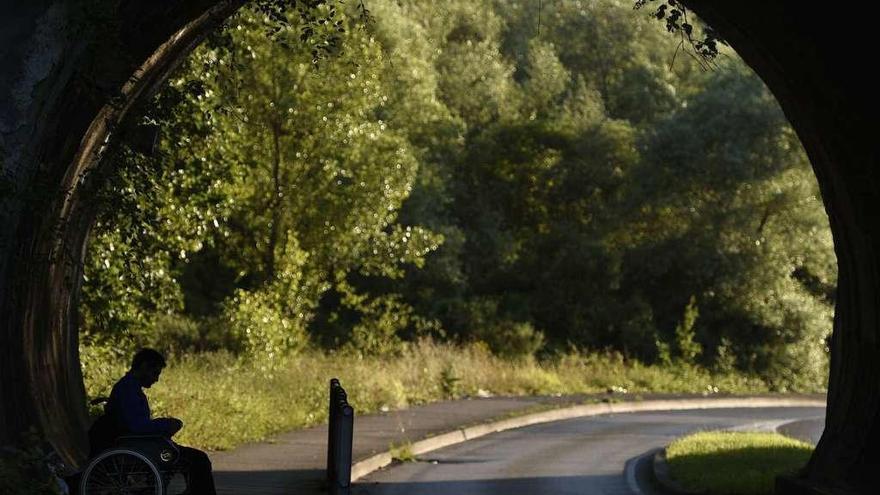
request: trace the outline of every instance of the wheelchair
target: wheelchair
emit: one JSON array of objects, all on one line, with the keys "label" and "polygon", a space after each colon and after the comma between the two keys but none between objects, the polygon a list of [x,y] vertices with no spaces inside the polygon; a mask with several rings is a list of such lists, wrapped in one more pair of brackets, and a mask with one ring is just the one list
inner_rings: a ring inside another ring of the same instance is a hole
[{"label": "wheelchair", "polygon": [[79,486],[79,495],[168,495],[181,492],[186,485],[187,469],[180,462],[180,452],[176,445],[165,437],[148,435],[140,436],[120,436],[115,445],[103,451],[89,461],[81,475]]},{"label": "wheelchair", "polygon": [[182,462],[179,448],[169,438],[159,435],[124,435],[115,438],[113,443],[99,452],[90,459],[80,474],[78,486],[80,495],[172,495],[186,492],[182,491],[189,483],[187,466]]}]

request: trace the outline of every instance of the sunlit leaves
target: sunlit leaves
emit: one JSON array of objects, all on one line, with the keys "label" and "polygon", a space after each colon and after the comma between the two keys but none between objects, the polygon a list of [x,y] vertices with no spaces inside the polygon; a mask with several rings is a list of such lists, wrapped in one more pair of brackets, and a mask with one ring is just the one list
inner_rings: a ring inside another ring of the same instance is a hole
[{"label": "sunlit leaves", "polygon": [[[665,0],[651,13],[652,17],[664,23],[667,31],[680,36],[679,49],[693,49],[693,55],[700,61],[702,66],[708,68],[714,66],[715,59],[719,54],[719,45],[726,45],[726,43],[715,30],[708,26],[702,27],[702,37],[697,37],[694,27],[695,17],[691,11],[679,0]],[[657,0],[635,0],[634,9],[638,10]]]},{"label": "sunlit leaves", "polygon": [[[396,353],[402,338],[421,334],[482,341],[496,353],[511,355],[568,351],[569,347],[613,350],[644,361],[674,359],[675,329],[689,306],[701,316],[688,324],[687,340],[704,351],[683,353],[702,364],[757,372],[778,388],[799,387],[821,375],[836,273],[827,222],[804,154],[769,92],[736,61],[707,74],[699,66],[718,46],[701,42],[694,20],[678,2],[666,1],[650,20],[625,0],[598,2],[563,0],[545,5],[538,24],[534,2],[379,0],[369,3],[374,18],[364,26],[365,4],[344,6],[339,2],[263,2],[243,11],[199,48],[157,97],[145,120],[163,127],[159,156],[119,155],[125,171],[113,182],[114,208],[102,217],[87,270],[87,326],[97,328],[96,315],[115,317],[120,328],[200,298],[202,311],[250,354],[268,359],[300,349],[309,339],[330,345],[347,344],[362,353]],[[698,53],[668,63],[682,41]],[[191,283],[197,268],[210,274],[202,285]]]}]

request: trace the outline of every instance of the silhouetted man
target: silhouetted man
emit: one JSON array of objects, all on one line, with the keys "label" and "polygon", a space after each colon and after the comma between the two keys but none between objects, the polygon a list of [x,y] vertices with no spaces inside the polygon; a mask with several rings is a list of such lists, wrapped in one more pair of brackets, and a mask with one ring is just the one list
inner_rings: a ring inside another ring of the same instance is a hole
[{"label": "silhouetted man", "polygon": [[[166,362],[163,356],[154,349],[145,348],[138,351],[133,358],[130,370],[113,387],[109,401],[105,407],[105,414],[114,421],[121,435],[162,435],[170,438],[183,427],[183,422],[175,418],[151,418],[150,408],[142,388],[149,388],[157,382]],[[215,491],[210,460],[205,453],[197,449],[178,445],[181,457],[179,462],[183,463],[188,471],[187,492],[192,495],[215,495]]]}]

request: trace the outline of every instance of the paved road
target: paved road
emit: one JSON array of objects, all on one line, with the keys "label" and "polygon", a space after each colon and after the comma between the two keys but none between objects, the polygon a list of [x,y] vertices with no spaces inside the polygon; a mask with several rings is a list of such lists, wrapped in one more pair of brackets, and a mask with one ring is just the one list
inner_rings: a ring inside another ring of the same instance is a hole
[{"label": "paved road", "polygon": [[814,420],[808,424],[821,428],[821,422],[814,421],[824,415],[823,408],[768,408],[764,409],[728,409],[617,414],[562,421],[493,434],[427,454],[417,462],[400,464],[367,476],[354,485],[353,495],[473,495],[589,494],[618,495],[638,493],[652,494],[646,482],[648,464],[646,454],[689,432],[706,429],[726,429],[771,430],[790,420]]}]

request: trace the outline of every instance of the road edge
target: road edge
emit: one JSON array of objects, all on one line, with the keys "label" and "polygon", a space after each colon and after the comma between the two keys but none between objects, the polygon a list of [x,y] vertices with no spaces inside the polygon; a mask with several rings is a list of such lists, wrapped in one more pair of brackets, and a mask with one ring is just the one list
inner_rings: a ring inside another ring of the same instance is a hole
[{"label": "road edge", "polygon": [[[409,447],[412,454],[416,456],[445,447],[471,440],[493,433],[539,424],[563,420],[608,414],[637,412],[735,408],[788,407],[826,407],[825,400],[805,398],[740,397],[734,398],[707,398],[652,400],[636,402],[607,402],[563,407],[484,423],[473,426],[461,428],[413,442]],[[392,452],[388,450],[353,463],[351,471],[351,483],[392,463]]]},{"label": "road edge", "polygon": [[662,448],[653,455],[652,464],[652,472],[654,480],[659,487],[661,492],[666,495],[702,495],[706,492],[689,490],[685,488],[673,479],[669,473],[669,467],[666,458],[666,448]]}]

